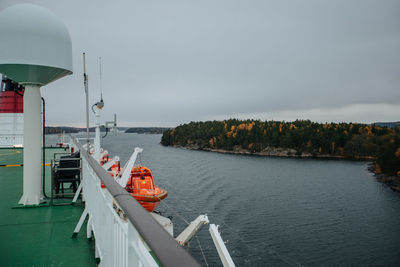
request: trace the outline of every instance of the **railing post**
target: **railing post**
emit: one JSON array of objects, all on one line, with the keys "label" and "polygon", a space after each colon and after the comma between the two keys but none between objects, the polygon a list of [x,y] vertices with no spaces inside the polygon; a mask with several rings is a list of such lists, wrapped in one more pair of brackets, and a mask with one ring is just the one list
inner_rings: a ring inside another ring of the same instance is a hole
[{"label": "railing post", "polygon": [[51,207],[53,205],[54,191],[54,161],[52,158],[51,163],[51,196],[50,203]]}]

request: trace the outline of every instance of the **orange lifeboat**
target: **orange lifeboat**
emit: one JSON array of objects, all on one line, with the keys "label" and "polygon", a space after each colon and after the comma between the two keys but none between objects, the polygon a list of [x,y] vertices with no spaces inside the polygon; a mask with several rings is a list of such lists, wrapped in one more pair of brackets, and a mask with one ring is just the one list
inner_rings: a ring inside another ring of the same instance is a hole
[{"label": "orange lifeboat", "polygon": [[159,204],[161,200],[167,197],[168,193],[167,191],[158,187],[154,185],[154,181],[153,176],[151,172],[147,167],[141,166],[137,166],[132,168],[130,178],[125,188],[129,192],[131,196],[135,198],[147,211],[152,212]]}]

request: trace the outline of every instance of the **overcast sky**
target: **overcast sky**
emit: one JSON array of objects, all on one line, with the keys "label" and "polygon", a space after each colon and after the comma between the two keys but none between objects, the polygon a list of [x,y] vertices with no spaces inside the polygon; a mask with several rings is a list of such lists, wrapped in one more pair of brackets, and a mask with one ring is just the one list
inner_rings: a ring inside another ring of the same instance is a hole
[{"label": "overcast sky", "polygon": [[72,39],[74,73],[43,88],[42,95],[46,98],[48,124],[84,126],[85,99],[83,85],[82,51],[86,52],[91,104],[99,99],[99,57],[102,57],[102,83],[105,106],[102,118],[110,121],[116,112],[120,126],[172,126],[191,121],[236,118],[244,118],[285,120],[306,119],[323,122],[351,122],[400,121],[400,0],[356,0],[272,1],[262,0],[230,1],[210,0],[193,1],[187,0],[157,0],[85,1],[71,0],[65,1],[43,0],[32,1],[0,0],[0,10],[16,3],[35,3],[47,8],[60,17],[68,28]]}]

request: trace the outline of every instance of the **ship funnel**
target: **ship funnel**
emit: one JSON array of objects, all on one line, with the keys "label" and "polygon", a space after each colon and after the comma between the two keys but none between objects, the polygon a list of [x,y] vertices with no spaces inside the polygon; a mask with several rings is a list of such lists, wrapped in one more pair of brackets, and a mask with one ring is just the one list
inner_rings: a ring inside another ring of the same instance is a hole
[{"label": "ship funnel", "polygon": [[30,4],[19,4],[7,8],[0,12],[0,72],[16,82],[25,86],[24,101],[24,138],[23,195],[19,203],[26,205],[35,205],[40,204],[41,192],[41,102],[40,87],[67,75],[72,74],[72,48],[70,35],[66,27],[58,17],[45,8]]}]

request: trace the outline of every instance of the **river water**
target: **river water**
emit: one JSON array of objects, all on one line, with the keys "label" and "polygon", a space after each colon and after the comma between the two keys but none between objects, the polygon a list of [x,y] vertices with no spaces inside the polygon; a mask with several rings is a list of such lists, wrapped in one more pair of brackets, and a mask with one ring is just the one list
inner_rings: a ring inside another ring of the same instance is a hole
[{"label": "river water", "polygon": [[[221,234],[236,266],[400,266],[400,194],[392,191],[386,186],[376,181],[375,177],[367,169],[369,163],[343,160],[297,159],[222,154],[202,151],[195,151],[163,146],[159,144],[162,135],[145,135],[120,133],[116,135],[110,135],[102,140],[102,146],[109,151],[111,155],[119,155],[123,164],[128,159],[135,146],[143,147],[144,151],[141,156],[141,163],[152,170],[157,185],[168,190],[169,194],[165,201],[157,208],[166,216],[173,216],[175,236],[185,228],[186,224],[181,217],[190,222],[200,214],[207,214],[211,222],[221,226]],[[222,266],[206,225],[198,234],[199,243],[194,239],[191,243],[189,250],[194,257],[205,266]],[[202,257],[199,242],[206,258]]]}]

